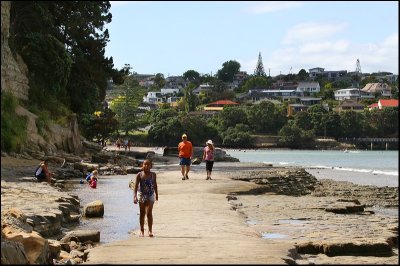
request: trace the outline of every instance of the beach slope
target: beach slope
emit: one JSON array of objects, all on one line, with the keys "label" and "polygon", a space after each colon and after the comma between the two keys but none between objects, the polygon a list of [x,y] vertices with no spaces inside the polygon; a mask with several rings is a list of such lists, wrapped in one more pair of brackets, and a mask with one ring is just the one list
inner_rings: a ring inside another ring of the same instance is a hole
[{"label": "beach slope", "polygon": [[[214,180],[205,181],[205,171],[191,171],[189,180],[182,181],[178,164],[175,170],[164,171],[153,169],[158,174],[159,201],[155,203],[153,211],[154,223],[153,228],[154,238],[147,237],[147,224],[144,237],[139,237],[139,232],[133,232],[131,239],[114,242],[96,247],[89,252],[88,259],[84,264],[189,264],[286,264],[293,259],[290,253],[295,251],[292,245],[263,239],[256,231],[248,226],[227,198],[228,193],[239,191],[248,190],[257,186],[257,184],[230,179],[226,174],[220,173],[213,175]],[[131,202],[125,202],[121,204],[134,204]]]}]

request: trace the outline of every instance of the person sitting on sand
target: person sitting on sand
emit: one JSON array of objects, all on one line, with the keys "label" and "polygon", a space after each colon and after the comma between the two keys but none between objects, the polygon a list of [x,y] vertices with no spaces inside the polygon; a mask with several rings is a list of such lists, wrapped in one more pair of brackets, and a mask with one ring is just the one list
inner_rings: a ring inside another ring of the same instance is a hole
[{"label": "person sitting on sand", "polygon": [[141,231],[140,236],[144,237],[144,224],[145,216],[147,216],[148,229],[148,233],[149,237],[153,237],[152,229],[153,221],[152,209],[155,201],[158,201],[158,189],[157,184],[156,173],[150,171],[152,167],[152,162],[148,159],[144,159],[142,166],[142,170],[137,174],[135,183],[134,188],[134,204],[139,203],[140,213],[140,229]]},{"label": "person sitting on sand", "polygon": [[56,180],[52,179],[55,174],[54,173],[49,171],[48,166],[48,162],[49,161],[45,160],[43,161],[42,161],[37,169],[36,168],[35,177],[37,178],[39,182],[46,181],[50,184],[54,183],[55,181]]}]

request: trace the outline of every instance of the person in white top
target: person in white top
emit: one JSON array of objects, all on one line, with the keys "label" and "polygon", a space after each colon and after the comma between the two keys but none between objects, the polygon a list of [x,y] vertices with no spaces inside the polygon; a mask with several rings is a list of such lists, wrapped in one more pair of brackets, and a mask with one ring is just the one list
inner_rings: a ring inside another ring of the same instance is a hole
[{"label": "person in white top", "polygon": [[206,164],[206,168],[207,176],[206,180],[211,180],[211,175],[214,163],[215,148],[214,147],[212,140],[208,140],[206,143],[207,145],[204,149],[203,156],[203,160],[205,160]]}]

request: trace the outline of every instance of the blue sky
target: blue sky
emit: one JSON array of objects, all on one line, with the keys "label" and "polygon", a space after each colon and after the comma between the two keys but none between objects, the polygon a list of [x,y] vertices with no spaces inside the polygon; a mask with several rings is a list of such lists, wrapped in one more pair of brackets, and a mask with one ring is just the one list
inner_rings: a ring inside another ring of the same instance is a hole
[{"label": "blue sky", "polygon": [[360,60],[362,73],[386,71],[398,74],[399,62],[399,3],[395,1],[303,1],[256,1],[252,2],[220,1],[211,2],[207,1],[162,2],[156,1],[111,1],[112,22],[105,26],[109,29],[110,39],[106,48],[106,57],[113,57],[115,67],[120,69],[126,64],[130,64],[132,71],[142,74],[163,73],[165,77],[177,75],[181,75],[188,70],[194,70],[202,74],[215,74],[227,60],[237,60],[241,65],[241,70],[253,75],[259,52],[261,52],[265,72],[273,76],[281,74],[297,73],[303,68],[308,72],[309,68],[321,67],[328,71],[333,70],[356,71],[356,59]]}]

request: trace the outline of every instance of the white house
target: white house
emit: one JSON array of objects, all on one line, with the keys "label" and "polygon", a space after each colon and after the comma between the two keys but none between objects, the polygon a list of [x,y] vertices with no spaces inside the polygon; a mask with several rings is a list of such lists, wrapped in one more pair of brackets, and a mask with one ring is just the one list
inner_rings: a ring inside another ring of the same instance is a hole
[{"label": "white house", "polygon": [[345,89],[340,89],[335,91],[334,94],[335,100],[343,101],[346,100],[353,100],[357,101],[360,97],[360,92],[358,88],[349,88]]},{"label": "white house", "polygon": [[299,81],[296,88],[296,93],[302,95],[306,92],[311,93],[316,93],[320,92],[320,86],[318,82],[314,81],[308,82],[310,81]]},{"label": "white house", "polygon": [[143,102],[146,103],[152,103],[152,104],[161,102],[163,101],[162,98],[163,94],[160,92],[148,92],[143,98]]}]

